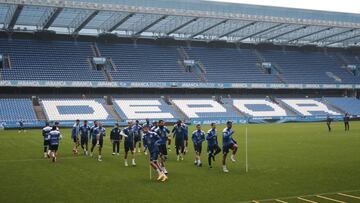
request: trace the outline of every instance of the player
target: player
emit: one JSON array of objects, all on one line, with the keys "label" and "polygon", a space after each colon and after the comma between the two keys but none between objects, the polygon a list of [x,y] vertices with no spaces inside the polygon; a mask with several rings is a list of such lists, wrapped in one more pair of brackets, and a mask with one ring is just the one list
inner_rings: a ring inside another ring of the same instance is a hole
[{"label": "player", "polygon": [[329,116],[331,115],[327,115],[326,123],[328,128],[328,131],[331,132],[331,122],[334,120]]},{"label": "player", "polygon": [[57,121],[55,121],[54,126],[56,127],[57,131],[61,132],[60,131],[60,123]]},{"label": "player", "polygon": [[196,125],[196,129],[192,134],[192,140],[194,145],[194,149],[196,154],[196,156],[194,164],[199,167],[203,166],[202,165],[201,160],[202,144],[205,140],[205,135],[204,131],[201,130],[201,125],[199,124]]},{"label": "player", "polygon": [[42,130],[42,135],[44,139],[44,158],[50,158],[50,140],[49,133],[51,132],[52,128],[51,126],[50,128],[48,121],[47,123],[46,121],[45,126]]},{"label": "player", "polygon": [[79,136],[80,132],[80,121],[78,118],[75,122],[74,126],[73,124],[72,132],[73,148],[73,153],[74,155],[78,154],[78,148],[80,144]]},{"label": "player", "polygon": [[92,134],[92,143],[91,152],[90,154],[92,158],[93,156],[93,151],[96,145],[98,146],[98,161],[102,162],[102,155],[103,139],[106,135],[106,131],[101,122],[99,122],[98,125],[98,127],[94,128]]},{"label": "player", "polygon": [[135,134],[133,126],[133,121],[128,121],[128,127],[122,130],[120,134],[125,138],[124,144],[125,152],[124,161],[126,168],[128,165],[127,159],[128,157],[128,152],[130,151],[132,158],[132,166],[136,166],[135,157],[135,150],[134,152],[135,144],[134,140],[135,138]]},{"label": "player", "polygon": [[18,121],[19,126],[19,130],[18,133],[21,133],[21,131],[26,132],[25,128],[24,127],[24,119],[23,121],[22,119]]},{"label": "player", "polygon": [[52,129],[49,134],[50,140],[50,149],[52,158],[52,162],[56,162],[57,160],[57,153],[59,145],[60,140],[62,137],[60,133],[57,129],[57,126],[53,126]]},{"label": "player", "polygon": [[150,129],[150,131],[154,132],[157,128],[158,127],[158,123],[159,122],[155,121],[154,120],[153,125]]},{"label": "player", "polygon": [[155,169],[157,171],[158,175],[157,181],[158,180],[163,182],[167,180],[168,178],[165,173],[163,169],[158,163],[158,157],[160,152],[159,149],[159,144],[160,146],[162,140],[161,139],[158,134],[155,133],[150,131],[149,126],[144,126],[143,130],[144,132],[144,139],[148,148],[150,155],[150,163],[151,167]]},{"label": "player", "polygon": [[[151,132],[151,129],[153,126],[150,122],[149,118],[148,120],[147,118],[146,121],[143,125],[142,127],[145,128],[143,127],[148,127],[148,128]],[[144,154],[147,155],[147,151],[146,140],[144,139],[144,135],[142,139],[143,139],[143,144]]]},{"label": "player", "polygon": [[80,139],[81,146],[84,151],[84,156],[87,156],[88,150],[88,142],[90,134],[90,127],[88,125],[88,121],[86,120],[83,121],[83,126],[80,127],[80,133],[81,141]]},{"label": "player", "polygon": [[159,126],[155,129],[155,133],[157,133],[161,139],[159,147],[160,157],[161,161],[160,162],[162,169],[166,175],[168,172],[165,167],[164,163],[167,159],[168,158],[168,154],[166,145],[168,137],[168,135],[170,132],[166,126],[165,127],[165,123],[163,120],[159,120],[158,125]]},{"label": "player", "polygon": [[232,129],[232,122],[230,121],[227,122],[227,127],[224,129],[222,134],[223,138],[223,158],[222,162],[223,166],[223,171],[226,173],[230,172],[229,171],[226,166],[226,157],[229,152],[230,148],[233,152],[231,156],[231,160],[232,162],[236,162],[235,158],[234,157],[236,153],[238,148],[237,143],[232,137],[232,136],[234,133],[234,131]]},{"label": "player", "polygon": [[215,161],[215,157],[219,152],[220,154],[221,150],[218,144],[216,127],[216,123],[211,123],[211,128],[207,133],[206,139],[208,143],[207,151],[208,153],[208,163],[210,168],[212,168],[212,160]]},{"label": "player", "polygon": [[185,130],[186,132],[184,125],[182,125],[182,121],[180,120],[178,120],[177,123],[172,130],[173,136],[175,139],[175,144],[177,159],[177,161],[182,160],[183,160],[183,156],[185,152],[184,153],[185,147],[184,143],[185,135]]},{"label": "player", "polygon": [[185,135],[184,139],[185,143],[184,153],[187,153],[188,151],[188,127],[185,122],[185,119],[182,123],[183,126],[185,130]]},{"label": "player", "polygon": [[112,155],[115,155],[115,151],[118,156],[119,156],[120,145],[120,141],[122,137],[121,134],[120,136],[121,131],[119,127],[119,125],[120,124],[116,123],[114,128],[111,130],[110,137],[111,142],[113,146],[113,151]]},{"label": "player", "polygon": [[344,120],[345,130],[345,131],[349,131],[349,124],[350,118],[349,113],[345,113],[344,119],[342,120]]},{"label": "player", "polygon": [[[134,135],[134,141],[135,153],[136,151],[136,147],[139,154],[141,150],[142,133],[142,126],[140,125],[138,120],[136,120],[134,125],[133,126],[134,130],[133,128],[135,134]],[[138,143],[138,147],[137,145]]]},{"label": "player", "polygon": [[98,121],[94,120],[96,121],[93,121],[93,127],[92,125],[90,129],[89,140],[90,140],[92,136],[93,130],[98,127]]}]

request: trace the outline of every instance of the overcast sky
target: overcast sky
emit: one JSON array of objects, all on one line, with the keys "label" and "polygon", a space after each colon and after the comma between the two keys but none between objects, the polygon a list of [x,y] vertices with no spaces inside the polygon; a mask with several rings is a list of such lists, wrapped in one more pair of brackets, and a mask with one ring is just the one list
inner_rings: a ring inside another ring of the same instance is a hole
[{"label": "overcast sky", "polygon": [[355,13],[360,14],[360,0],[211,0],[209,1],[230,2],[241,3],[261,5],[276,6],[282,7],[299,8],[317,10],[321,10],[341,12],[350,13]]}]

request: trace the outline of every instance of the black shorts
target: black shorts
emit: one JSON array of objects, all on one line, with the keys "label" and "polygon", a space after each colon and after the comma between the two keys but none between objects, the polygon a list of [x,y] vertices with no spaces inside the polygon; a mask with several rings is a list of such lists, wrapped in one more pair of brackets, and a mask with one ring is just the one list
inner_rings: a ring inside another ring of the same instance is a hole
[{"label": "black shorts", "polygon": [[49,146],[50,145],[50,141],[48,140],[44,140],[44,146]]},{"label": "black shorts", "polygon": [[230,143],[228,144],[223,146],[223,154],[226,154],[230,152],[228,151],[234,147],[234,145],[237,145],[234,143]]},{"label": "black shorts", "polygon": [[[103,147],[103,139],[99,139],[99,143],[100,147]],[[96,145],[97,144],[97,140],[96,139],[92,139],[92,145]]]},{"label": "black shorts", "polygon": [[85,137],[81,137],[81,145],[84,145],[88,143],[88,137],[87,136]]},{"label": "black shorts", "polygon": [[49,149],[52,151],[56,151],[55,152],[58,150],[58,146],[60,145],[50,145]]},{"label": "black shorts", "polygon": [[129,151],[133,151],[134,149],[134,143],[128,142],[124,142],[124,148],[126,153]]},{"label": "black shorts", "polygon": [[164,155],[165,156],[169,155],[168,154],[166,144],[162,144],[160,145],[159,146],[159,150],[160,154]]},{"label": "black shorts", "polygon": [[78,143],[79,140],[78,137],[73,137],[73,141],[74,143]]},{"label": "black shorts", "polygon": [[207,149],[208,152],[213,152],[217,150],[217,149],[221,150],[221,148],[217,145],[219,144],[215,144],[215,145],[208,146]]},{"label": "black shorts", "polygon": [[200,153],[201,155],[202,149],[202,145],[194,145],[194,148],[195,152]]},{"label": "black shorts", "polygon": [[184,140],[175,140],[175,146],[178,147],[184,147]]},{"label": "black shorts", "polygon": [[141,135],[136,135],[138,136],[134,136],[134,142],[136,143],[141,141]]}]

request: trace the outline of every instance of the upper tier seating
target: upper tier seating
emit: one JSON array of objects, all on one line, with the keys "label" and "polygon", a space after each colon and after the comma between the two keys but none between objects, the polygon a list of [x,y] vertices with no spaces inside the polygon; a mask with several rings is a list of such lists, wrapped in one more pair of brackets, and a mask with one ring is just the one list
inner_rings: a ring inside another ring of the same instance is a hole
[{"label": "upper tier seating", "polygon": [[[341,63],[335,55],[326,55],[322,53],[314,52],[286,51],[286,52],[278,50],[260,50],[260,51],[267,61],[277,65],[282,73],[283,78],[286,83],[301,84],[326,84],[343,83],[347,84],[352,83],[360,83],[360,77],[355,77],[345,70],[341,68]],[[327,72],[331,73],[337,77],[341,78],[341,82],[337,82],[332,78],[327,75]]]},{"label": "upper tier seating", "polygon": [[87,58],[93,56],[90,42],[55,41],[16,40],[0,39],[0,52],[1,54],[10,56],[12,69],[0,69],[0,72],[3,80],[42,80],[81,81],[101,81],[105,80],[102,72],[91,69],[89,63],[87,62]]},{"label": "upper tier seating", "polygon": [[111,57],[117,67],[115,71],[108,71],[114,81],[155,82],[199,82],[199,79],[192,73],[187,72],[177,63],[180,58],[176,47],[168,46],[146,45],[139,44],[135,46],[132,44],[97,44],[102,54],[102,56]]}]

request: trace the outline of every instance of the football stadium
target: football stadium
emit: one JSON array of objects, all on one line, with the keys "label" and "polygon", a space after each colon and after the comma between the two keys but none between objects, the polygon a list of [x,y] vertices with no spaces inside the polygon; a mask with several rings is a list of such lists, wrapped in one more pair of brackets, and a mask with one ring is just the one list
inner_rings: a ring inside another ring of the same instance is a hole
[{"label": "football stadium", "polygon": [[360,199],[360,13],[342,12],[216,1],[186,0],[0,0],[0,202],[128,202],[185,203],[189,202],[260,203],[357,203]]}]

